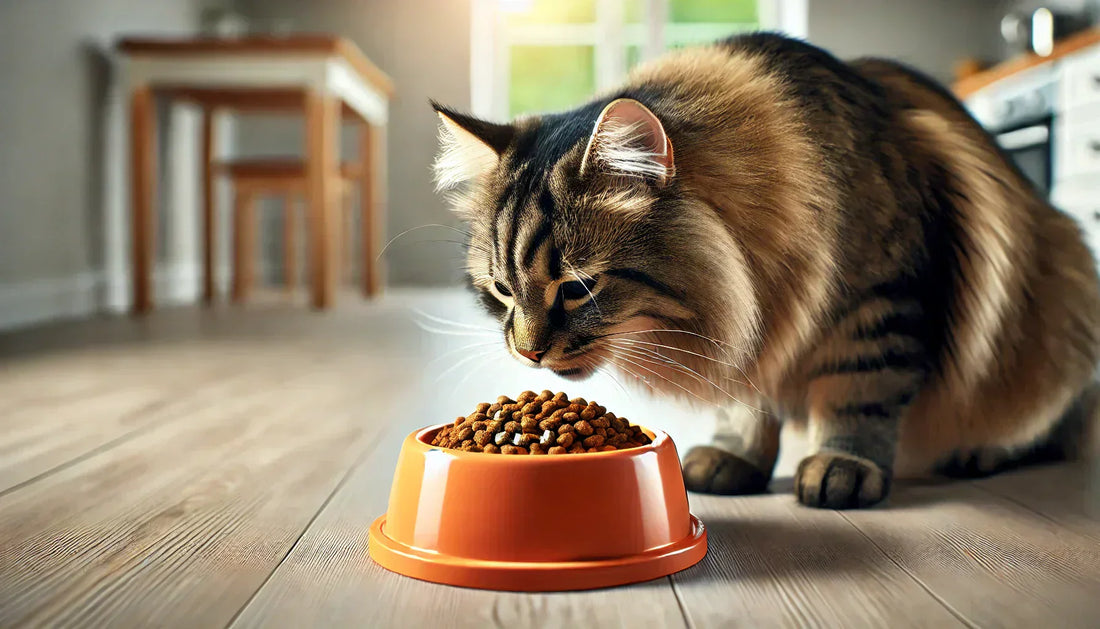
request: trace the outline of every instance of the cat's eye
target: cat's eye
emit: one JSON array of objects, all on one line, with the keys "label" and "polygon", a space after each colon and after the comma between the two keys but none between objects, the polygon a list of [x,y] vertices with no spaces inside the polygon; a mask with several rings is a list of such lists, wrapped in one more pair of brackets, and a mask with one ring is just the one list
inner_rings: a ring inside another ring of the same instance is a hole
[{"label": "cat's eye", "polygon": [[501,295],[505,297],[511,297],[512,293],[510,289],[505,285],[499,281],[495,281],[494,284],[495,290]]},{"label": "cat's eye", "polygon": [[592,290],[596,284],[596,278],[589,278],[582,280],[575,280],[564,282],[560,285],[561,296],[566,300],[575,300],[584,298],[590,296]]}]

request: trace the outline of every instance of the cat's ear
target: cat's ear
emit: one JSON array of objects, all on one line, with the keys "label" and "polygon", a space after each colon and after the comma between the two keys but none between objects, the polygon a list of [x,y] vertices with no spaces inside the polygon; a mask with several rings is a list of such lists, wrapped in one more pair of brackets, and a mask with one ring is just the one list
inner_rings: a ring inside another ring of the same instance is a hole
[{"label": "cat's ear", "polygon": [[485,121],[456,112],[431,100],[432,106],[441,120],[439,131],[440,149],[433,166],[437,190],[450,189],[487,172],[497,165],[501,155],[512,141],[515,132],[514,127]]},{"label": "cat's ear", "polygon": [[659,119],[643,104],[633,99],[623,98],[613,101],[604,108],[597,120],[583,156],[580,169],[582,175],[589,169],[595,168],[602,172],[627,176],[652,178],[660,185],[668,184],[675,172],[672,145]]}]

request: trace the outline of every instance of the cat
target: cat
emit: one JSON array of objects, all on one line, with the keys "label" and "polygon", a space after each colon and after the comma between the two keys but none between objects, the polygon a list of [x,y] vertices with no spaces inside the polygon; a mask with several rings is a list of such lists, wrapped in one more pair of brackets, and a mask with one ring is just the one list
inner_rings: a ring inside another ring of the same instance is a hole
[{"label": "cat", "polygon": [[1093,377],[1100,352],[1100,291],[1095,264],[1076,223],[1047,204],[956,99],[926,76],[894,62],[868,58],[845,63],[809,43],[770,33],[753,33],[670,54],[633,70],[625,85],[570,111],[493,124],[431,102],[440,119],[441,149],[434,166],[437,185],[468,224],[467,281],[487,310],[499,318],[511,354],[520,362],[578,379],[611,365],[654,391],[728,407],[731,428],[683,457],[685,484],[693,491],[743,495],[767,490],[777,456],[782,421],[807,430],[812,452],[797,466],[793,493],[806,506],[840,509],[872,506],[885,498],[896,474],[932,471],[977,476],[1032,459],[1071,456],[1084,444],[1097,392]]}]

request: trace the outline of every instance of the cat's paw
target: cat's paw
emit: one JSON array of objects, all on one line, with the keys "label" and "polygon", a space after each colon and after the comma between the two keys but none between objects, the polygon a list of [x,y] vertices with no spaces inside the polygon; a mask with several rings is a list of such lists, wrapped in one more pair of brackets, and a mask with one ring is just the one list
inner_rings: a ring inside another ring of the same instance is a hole
[{"label": "cat's paw", "polygon": [[722,449],[711,446],[696,446],[689,451],[683,460],[683,472],[686,488],[692,492],[728,495],[739,495],[760,493],[766,490],[770,479],[768,474],[741,458]]},{"label": "cat's paw", "polygon": [[890,484],[890,472],[882,468],[872,461],[851,455],[829,452],[820,452],[802,460],[795,475],[795,494],[802,504],[813,507],[835,509],[863,508],[876,504],[887,496]]},{"label": "cat's paw", "polygon": [[955,452],[935,466],[935,470],[939,473],[952,478],[981,478],[997,473],[1003,469],[1011,466],[1013,459],[1011,452],[1002,448],[979,448],[971,450],[961,450]]}]

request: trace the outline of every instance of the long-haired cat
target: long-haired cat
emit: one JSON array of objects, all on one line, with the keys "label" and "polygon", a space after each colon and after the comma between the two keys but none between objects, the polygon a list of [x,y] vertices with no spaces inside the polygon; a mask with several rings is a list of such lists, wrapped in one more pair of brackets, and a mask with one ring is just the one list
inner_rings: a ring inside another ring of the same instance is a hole
[{"label": "long-haired cat", "polygon": [[844,63],[816,47],[777,35],[753,34],[667,56],[633,71],[624,87],[571,111],[494,124],[437,105],[443,146],[435,167],[440,188],[453,191],[456,210],[469,222],[468,280],[488,309],[497,315],[514,358],[571,377],[585,377],[602,365],[614,365],[660,393],[725,404],[736,414],[736,429],[687,454],[683,468],[689,489],[728,494],[765,490],[776,459],[781,420],[805,424],[813,450],[796,470],[795,493],[805,505],[834,508],[865,507],[885,498],[895,471],[941,470],[980,475],[1034,457],[1072,454],[1091,415],[1094,370],[1100,351],[1100,293],[1094,262],[1075,223],[1043,200],[956,100],[926,77],[882,59]]}]

